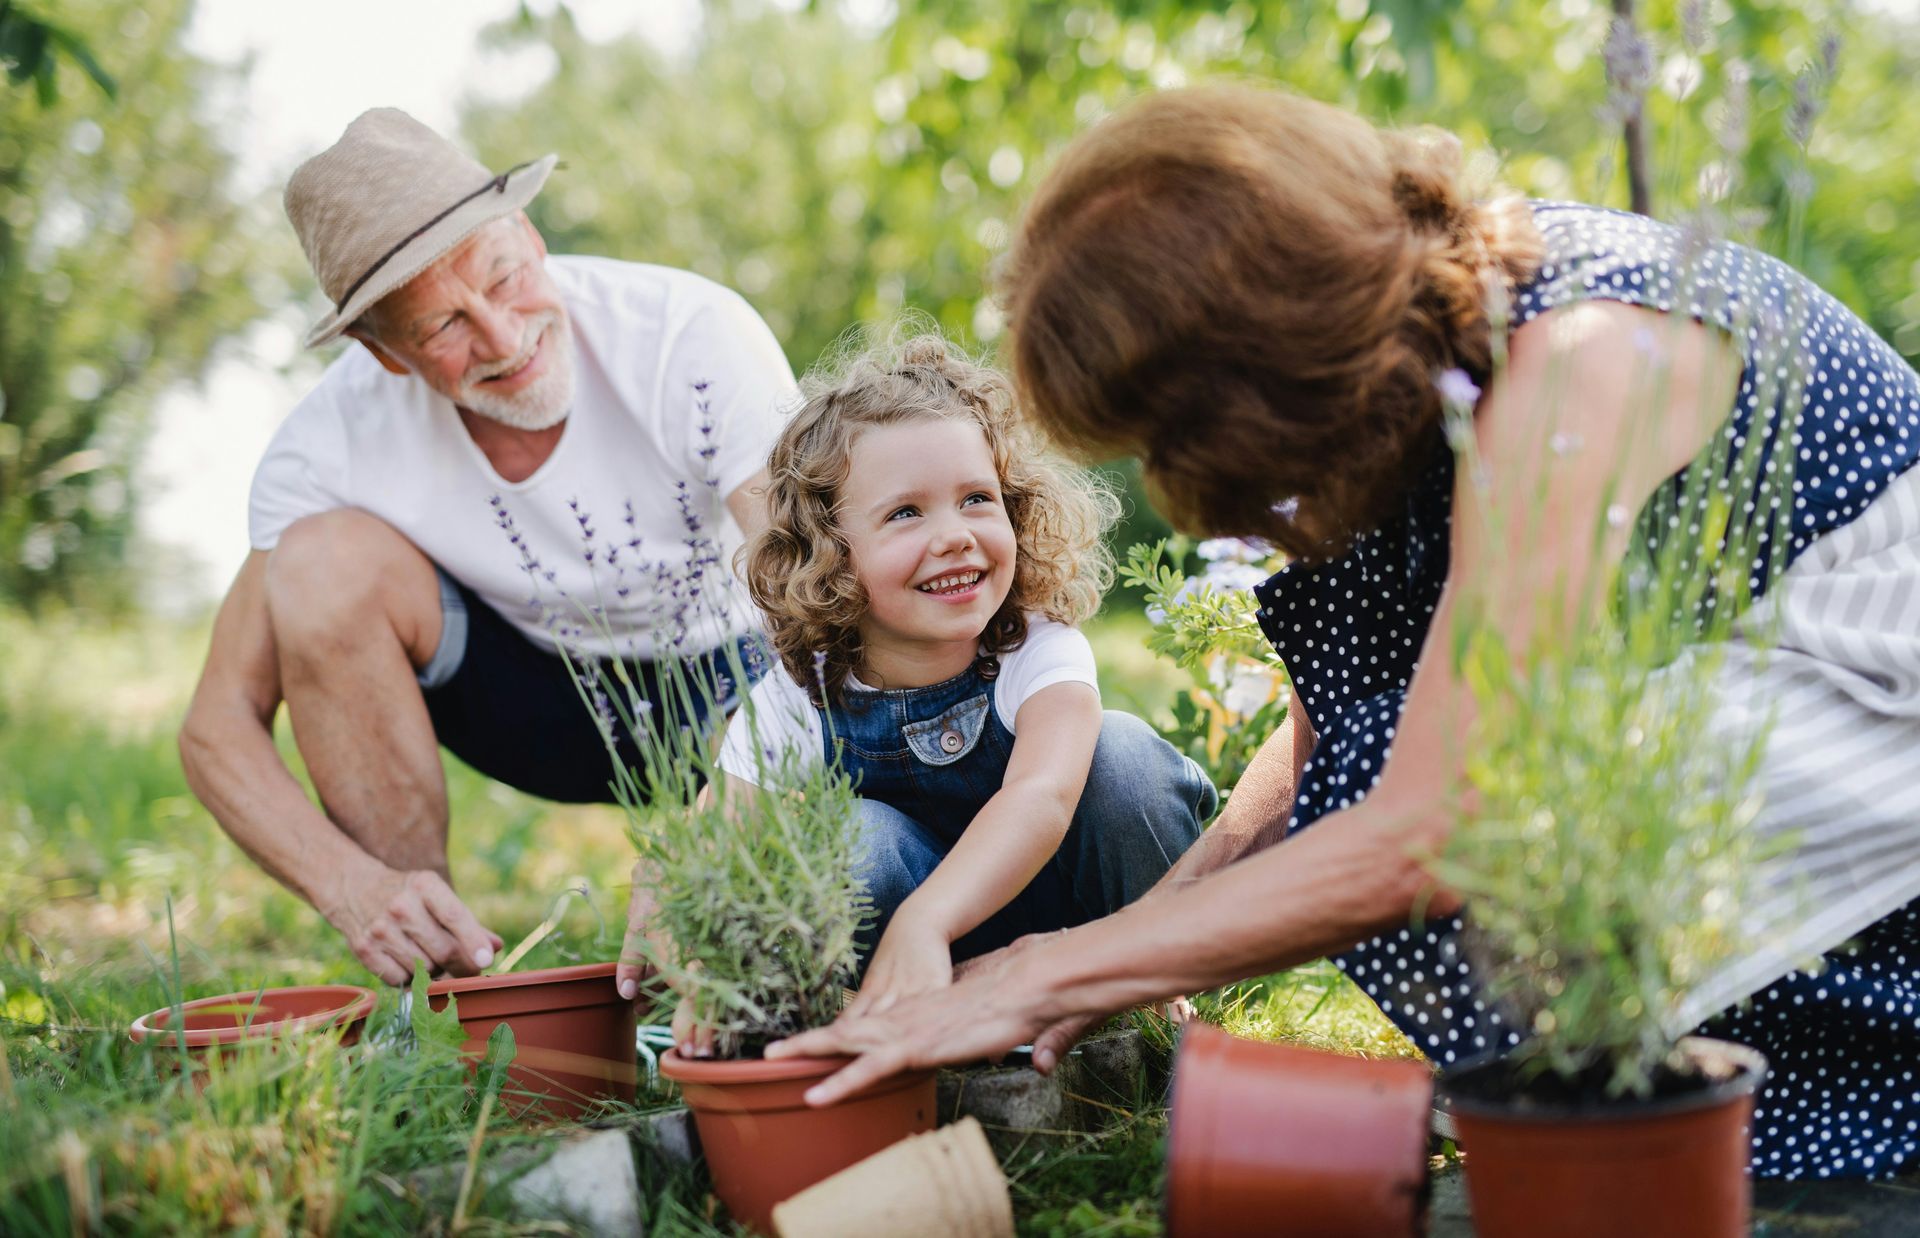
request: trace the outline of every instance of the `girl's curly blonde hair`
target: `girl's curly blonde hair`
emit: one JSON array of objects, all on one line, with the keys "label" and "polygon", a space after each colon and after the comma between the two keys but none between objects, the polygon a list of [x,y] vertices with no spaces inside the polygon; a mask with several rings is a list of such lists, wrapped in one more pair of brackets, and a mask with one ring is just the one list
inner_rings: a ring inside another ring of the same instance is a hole
[{"label": "girl's curly blonde hair", "polygon": [[1010,651],[1023,643],[1029,611],[1064,624],[1077,624],[1093,614],[1113,577],[1113,562],[1103,536],[1119,515],[1119,502],[1097,477],[1067,463],[1017,414],[1009,381],[933,333],[921,330],[851,353],[826,373],[809,376],[803,387],[806,400],[779,437],[769,460],[768,523],[742,550],[750,594],[764,613],[774,648],[786,670],[822,704],[836,697],[864,656],[858,623],[869,606],[837,515],[855,441],[866,429],[926,419],[967,419],[980,426],[993,457],[1017,548],[1013,587],[980,638],[989,655]]}]

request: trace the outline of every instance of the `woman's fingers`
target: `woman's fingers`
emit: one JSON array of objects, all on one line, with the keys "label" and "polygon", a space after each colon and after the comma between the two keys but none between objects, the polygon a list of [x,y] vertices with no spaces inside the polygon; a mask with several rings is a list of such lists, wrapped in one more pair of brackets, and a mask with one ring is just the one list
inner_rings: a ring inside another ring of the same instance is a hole
[{"label": "woman's fingers", "polygon": [[911,1063],[904,1051],[893,1047],[884,1047],[862,1055],[844,1068],[806,1091],[804,1098],[808,1104],[817,1107],[830,1105],[908,1067]]},{"label": "woman's fingers", "polygon": [[1034,1040],[1033,1057],[1034,1066],[1041,1074],[1049,1074],[1061,1059],[1083,1036],[1099,1016],[1082,1015],[1066,1018],[1054,1023],[1041,1032]]}]

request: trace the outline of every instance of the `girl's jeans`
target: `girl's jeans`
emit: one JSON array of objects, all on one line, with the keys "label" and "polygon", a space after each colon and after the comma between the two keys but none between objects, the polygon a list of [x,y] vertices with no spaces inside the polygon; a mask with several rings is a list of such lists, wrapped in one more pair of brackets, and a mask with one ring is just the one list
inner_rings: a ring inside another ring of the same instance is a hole
[{"label": "girl's jeans", "polygon": [[[1104,719],[1088,778],[1068,832],[1054,857],[1009,904],[953,944],[956,963],[1003,947],[1023,935],[1076,926],[1118,911],[1145,893],[1192,844],[1217,805],[1217,792],[1206,774],[1136,717],[1109,709]],[[878,919],[858,940],[863,969],[896,910],[944,858],[948,845],[908,815],[878,800],[862,798],[860,823],[866,854],[863,873]]]}]

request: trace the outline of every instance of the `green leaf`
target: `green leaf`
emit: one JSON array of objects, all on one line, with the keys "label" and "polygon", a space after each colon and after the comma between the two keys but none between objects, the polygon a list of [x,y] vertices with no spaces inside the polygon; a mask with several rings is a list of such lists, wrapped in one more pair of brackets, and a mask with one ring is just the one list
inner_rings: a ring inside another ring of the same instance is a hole
[{"label": "green leaf", "polygon": [[418,1046],[423,1049],[437,1049],[449,1056],[460,1053],[466,1037],[457,1014],[457,997],[448,995],[444,1011],[432,1010],[428,994],[429,980],[425,963],[417,961],[410,987],[412,995],[411,1026]]},{"label": "green leaf", "polygon": [[496,1025],[489,1037],[479,1072],[484,1080],[484,1091],[497,1092],[505,1083],[508,1069],[516,1056],[517,1048],[514,1032],[510,1024],[504,1021]]},{"label": "green leaf", "polygon": [[118,101],[117,82],[96,60],[86,42],[69,31],[56,27],[48,27],[49,34],[53,42],[90,78],[109,99]]}]

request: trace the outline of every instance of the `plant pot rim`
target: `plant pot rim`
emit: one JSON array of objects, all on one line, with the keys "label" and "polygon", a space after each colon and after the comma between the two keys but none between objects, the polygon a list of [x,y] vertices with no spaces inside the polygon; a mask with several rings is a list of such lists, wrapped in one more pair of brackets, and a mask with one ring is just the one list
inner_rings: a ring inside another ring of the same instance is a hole
[{"label": "plant pot rim", "polygon": [[[377,1003],[377,992],[367,987],[347,985],[281,986],[195,999],[173,1006],[165,1006],[139,1016],[129,1027],[129,1037],[136,1042],[179,1043],[182,1034],[189,1050],[285,1035],[294,1035],[365,1020]],[[283,1000],[289,996],[334,998],[334,1005],[287,1019],[227,1027],[181,1029],[166,1025],[177,1008],[185,1015],[214,1006],[269,1007],[277,995]]]},{"label": "plant pot rim", "polygon": [[1506,1065],[1503,1057],[1444,1072],[1439,1085],[1453,1113],[1511,1123],[1533,1123],[1637,1121],[1715,1107],[1757,1090],[1769,1071],[1766,1057],[1750,1046],[1714,1038],[1689,1036],[1676,1041],[1676,1048],[1691,1057],[1718,1055],[1733,1068],[1731,1074],[1700,1089],[1670,1096],[1649,1098],[1627,1097],[1596,1103],[1543,1102],[1518,1095],[1503,1101],[1491,1101],[1459,1093],[1457,1081]]},{"label": "plant pot rim", "polygon": [[661,1073],[678,1082],[725,1085],[782,1082],[812,1077],[825,1077],[851,1062],[851,1057],[809,1057],[787,1058],[770,1061],[762,1058],[716,1059],[690,1059],[673,1049],[660,1056],[659,1063]]},{"label": "plant pot rim", "polygon": [[612,976],[617,966],[616,962],[603,962],[472,977],[448,977],[432,982],[427,989],[429,997],[504,989]]}]

